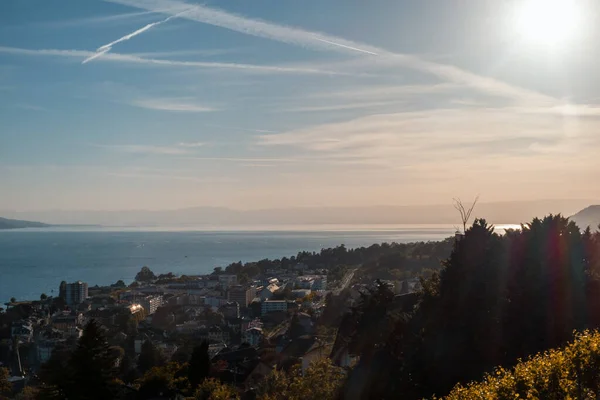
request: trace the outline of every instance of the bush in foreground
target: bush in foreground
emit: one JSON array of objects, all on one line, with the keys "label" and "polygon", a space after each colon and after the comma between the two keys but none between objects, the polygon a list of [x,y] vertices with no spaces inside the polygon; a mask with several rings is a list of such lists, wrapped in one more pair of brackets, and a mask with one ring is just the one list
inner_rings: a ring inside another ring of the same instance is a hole
[{"label": "bush in foreground", "polygon": [[585,331],[575,335],[575,340],[564,348],[551,350],[539,354],[525,361],[521,361],[511,370],[499,368],[492,374],[486,376],[482,382],[472,383],[465,387],[458,384],[444,400],[479,400],[484,399],[497,400],[521,398],[526,399],[597,399],[600,395],[600,331]]}]

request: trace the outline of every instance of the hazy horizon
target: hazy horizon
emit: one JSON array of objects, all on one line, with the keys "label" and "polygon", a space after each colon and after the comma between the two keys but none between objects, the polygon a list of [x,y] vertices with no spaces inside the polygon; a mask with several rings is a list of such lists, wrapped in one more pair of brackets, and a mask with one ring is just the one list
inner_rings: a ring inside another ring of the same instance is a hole
[{"label": "hazy horizon", "polygon": [[[349,225],[364,226],[369,225],[456,224],[460,219],[450,200],[447,204],[393,206],[389,205],[354,207],[292,207],[249,209],[243,210],[224,207],[200,207],[158,210],[80,210],[0,211],[0,217],[31,220],[55,224],[94,224],[106,226],[237,226],[252,227],[265,226]],[[517,224],[528,221],[532,218],[552,214],[572,215],[586,207],[600,202],[586,199],[573,200],[557,199],[519,202],[479,202],[475,208],[473,218],[481,217],[495,224]]]}]

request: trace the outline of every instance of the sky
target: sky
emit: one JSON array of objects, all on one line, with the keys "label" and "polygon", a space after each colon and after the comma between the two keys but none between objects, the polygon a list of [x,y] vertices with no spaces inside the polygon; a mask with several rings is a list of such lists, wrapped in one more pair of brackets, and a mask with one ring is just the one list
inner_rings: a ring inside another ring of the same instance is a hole
[{"label": "sky", "polygon": [[600,4],[593,0],[549,0],[542,5],[539,0],[376,0],[372,1],[338,0],[315,1],[229,0],[200,2],[173,0],[5,0],[0,3],[0,210],[155,210],[202,206],[220,206],[241,209],[310,206],[358,206],[450,203],[452,198],[481,196],[482,201],[558,199],[600,199]]}]

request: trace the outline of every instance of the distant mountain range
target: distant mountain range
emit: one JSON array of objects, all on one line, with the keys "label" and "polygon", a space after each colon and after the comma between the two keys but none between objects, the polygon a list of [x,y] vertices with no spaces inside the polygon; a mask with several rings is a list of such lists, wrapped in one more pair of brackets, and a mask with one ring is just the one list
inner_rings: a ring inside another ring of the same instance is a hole
[{"label": "distant mountain range", "polygon": [[48,227],[52,225],[39,222],[26,221],[22,220],[17,220],[2,218],[0,216],[0,229],[9,229],[32,228],[37,228]]},{"label": "distant mountain range", "polygon": [[[431,205],[346,207],[303,207],[248,210],[237,210],[220,207],[199,207],[182,209],[157,211],[141,210],[115,211],[68,211],[64,210],[29,212],[0,212],[4,216],[18,219],[37,220],[52,224],[70,225],[93,224],[108,226],[163,226],[220,228],[225,227],[265,227],[279,225],[330,225],[411,224],[459,224],[459,217],[450,200],[447,204]],[[472,217],[481,217],[494,224],[514,224],[530,222],[533,217],[541,217],[550,213],[568,216],[598,201],[588,200],[560,200],[550,200],[480,203],[476,207]]]},{"label": "distant mountain range", "polygon": [[576,223],[580,228],[584,229],[589,226],[593,231],[600,226],[600,205],[591,205],[570,217],[570,219]]}]

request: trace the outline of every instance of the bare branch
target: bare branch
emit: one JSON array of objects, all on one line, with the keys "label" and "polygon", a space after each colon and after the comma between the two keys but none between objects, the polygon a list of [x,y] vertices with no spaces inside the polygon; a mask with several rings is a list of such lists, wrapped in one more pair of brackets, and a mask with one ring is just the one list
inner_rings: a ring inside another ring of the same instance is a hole
[{"label": "bare branch", "polygon": [[463,224],[463,233],[465,233],[467,225],[471,217],[473,211],[479,199],[479,194],[474,200],[471,206],[467,209],[462,202],[460,198],[453,198],[454,208],[459,212],[462,224]]}]

